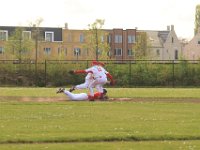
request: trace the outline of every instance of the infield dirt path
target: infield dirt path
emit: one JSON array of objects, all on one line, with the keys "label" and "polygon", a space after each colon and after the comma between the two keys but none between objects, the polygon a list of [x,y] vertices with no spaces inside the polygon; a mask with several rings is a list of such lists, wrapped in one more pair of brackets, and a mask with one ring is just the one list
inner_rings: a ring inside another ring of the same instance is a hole
[{"label": "infield dirt path", "polygon": [[[139,102],[162,102],[179,103],[200,103],[200,99],[196,98],[110,98],[106,101],[122,101]],[[4,96],[0,96],[0,101],[3,100],[11,100],[27,102],[69,102],[70,100],[65,97],[14,97]],[[102,101],[100,100],[95,100],[98,101]]]}]

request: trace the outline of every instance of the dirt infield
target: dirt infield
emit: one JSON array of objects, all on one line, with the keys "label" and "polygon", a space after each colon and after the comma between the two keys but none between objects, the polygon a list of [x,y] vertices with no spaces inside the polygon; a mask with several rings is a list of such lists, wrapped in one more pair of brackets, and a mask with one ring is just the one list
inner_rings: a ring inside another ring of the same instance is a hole
[{"label": "dirt infield", "polygon": [[[162,102],[179,103],[200,103],[200,99],[196,98],[176,98],[172,97],[174,98],[110,98],[107,100],[105,101],[109,101],[114,102],[112,101],[121,102],[125,101],[134,102]],[[4,96],[0,96],[0,101],[5,101],[9,100],[13,101],[30,102],[69,102],[70,100],[65,97],[14,97]],[[102,101],[100,100],[94,100],[97,101]]]}]

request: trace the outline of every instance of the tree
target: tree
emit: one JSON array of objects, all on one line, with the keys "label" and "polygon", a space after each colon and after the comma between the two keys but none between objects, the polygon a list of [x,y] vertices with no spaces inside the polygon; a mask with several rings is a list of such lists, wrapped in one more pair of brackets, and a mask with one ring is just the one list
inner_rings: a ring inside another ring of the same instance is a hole
[{"label": "tree", "polygon": [[42,18],[38,18],[34,23],[30,23],[31,28],[32,26],[33,32],[32,30],[33,35],[32,36],[34,40],[35,44],[35,84],[38,85],[40,84],[38,76],[39,76],[38,73],[38,47],[39,43],[38,45],[39,41],[40,41],[42,40],[39,26],[40,26],[43,21],[43,20]]},{"label": "tree", "polygon": [[86,31],[87,41],[86,43],[88,43],[83,47],[89,51],[90,52],[88,52],[92,58],[96,57],[96,60],[108,58],[107,54],[110,48],[107,42],[107,40],[105,40],[107,37],[108,33],[102,30],[101,30],[103,26],[105,21],[100,19],[95,19],[97,20],[93,23],[88,25],[89,29],[90,30]]},{"label": "tree", "polygon": [[11,35],[8,40],[8,42],[7,42],[5,47],[6,51],[8,51],[12,56],[20,61],[23,59],[30,59],[31,57],[31,53],[30,53],[33,48],[34,44],[33,46],[33,41],[31,39],[30,34],[25,34],[28,33],[25,29],[21,27],[17,27],[13,33]]},{"label": "tree", "polygon": [[42,38],[40,37],[42,37],[40,33],[40,29],[39,28],[41,24],[43,21],[43,19],[42,18],[38,18],[34,23],[32,21],[30,24],[31,27],[33,31],[32,30],[33,35],[32,36],[35,42],[35,62],[37,66],[38,58],[38,44],[40,40],[41,42]]},{"label": "tree", "polygon": [[141,32],[137,35],[136,42],[136,43],[133,47],[135,58],[136,59],[141,59],[147,56],[148,43],[147,38],[147,34],[145,32]]},{"label": "tree", "polygon": [[198,29],[200,26],[200,5],[197,5],[196,7],[195,20],[195,25],[194,34],[196,35],[198,33]]}]

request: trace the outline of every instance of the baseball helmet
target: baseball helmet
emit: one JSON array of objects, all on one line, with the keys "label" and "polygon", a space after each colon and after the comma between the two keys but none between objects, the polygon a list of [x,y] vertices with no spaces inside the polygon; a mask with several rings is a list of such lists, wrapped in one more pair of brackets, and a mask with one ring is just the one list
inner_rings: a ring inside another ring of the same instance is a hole
[{"label": "baseball helmet", "polygon": [[105,95],[107,92],[107,91],[104,87],[103,92]]}]

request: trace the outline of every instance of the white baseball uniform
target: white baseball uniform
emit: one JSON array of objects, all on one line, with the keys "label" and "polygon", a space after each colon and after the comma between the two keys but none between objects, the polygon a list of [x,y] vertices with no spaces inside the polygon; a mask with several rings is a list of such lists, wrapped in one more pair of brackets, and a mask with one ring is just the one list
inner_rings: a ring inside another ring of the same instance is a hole
[{"label": "white baseball uniform", "polygon": [[76,84],[75,89],[82,89],[89,88],[89,85],[94,81],[93,74],[92,73],[88,73],[86,77],[85,78],[85,82],[82,84],[77,85]]},{"label": "white baseball uniform", "polygon": [[75,94],[70,92],[66,90],[64,90],[64,92],[69,98],[71,100],[77,101],[88,100],[88,94],[84,93]]},{"label": "white baseball uniform", "polygon": [[106,74],[108,73],[102,66],[96,65],[94,66],[93,66],[85,70],[87,72],[92,72],[93,74],[93,78],[95,79],[91,82],[90,82],[89,86],[88,86],[90,90],[90,94],[93,96],[94,94],[93,87],[96,87],[97,91],[101,93],[103,93],[103,85],[107,83],[107,76]]},{"label": "white baseball uniform", "polygon": [[70,92],[66,90],[64,90],[64,94],[66,94],[69,98],[70,100],[77,101],[91,100],[98,99],[101,97],[101,93],[99,92],[97,92],[93,95],[95,96],[91,96],[90,94],[83,93],[75,94]]}]

